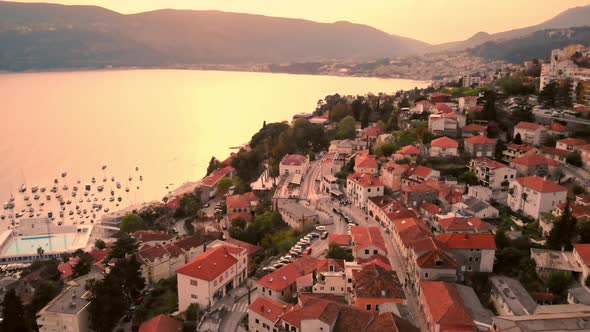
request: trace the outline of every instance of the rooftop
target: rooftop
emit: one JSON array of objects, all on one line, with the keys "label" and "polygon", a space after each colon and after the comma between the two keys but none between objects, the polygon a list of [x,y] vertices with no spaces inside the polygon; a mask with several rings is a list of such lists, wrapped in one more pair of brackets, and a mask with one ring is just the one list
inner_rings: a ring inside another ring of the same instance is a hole
[{"label": "rooftop", "polygon": [[229,252],[235,251],[235,247],[223,246],[217,246],[203,253],[178,269],[176,273],[186,275],[207,281],[211,281],[215,279],[225,271],[238,262],[238,260]]},{"label": "rooftop", "polygon": [[459,145],[458,142],[448,137],[444,136],[439,138],[438,138],[431,141],[431,146],[435,147],[448,148],[458,148]]},{"label": "rooftop", "polygon": [[139,329],[139,332],[178,332],[182,330],[183,324],[181,321],[175,319],[165,315],[161,314],[149,320],[142,323]]},{"label": "rooftop", "polygon": [[465,139],[465,142],[472,144],[495,144],[496,142],[495,140],[487,137],[488,136],[482,135],[476,135],[478,136],[473,136]]},{"label": "rooftop", "polygon": [[496,243],[495,245],[494,235],[490,234],[479,234],[457,233],[449,233],[445,234],[440,234],[436,236],[437,239],[445,244],[448,248],[453,249],[471,249],[494,250],[496,249]]},{"label": "rooftop", "polygon": [[44,312],[48,312],[70,314],[75,314],[77,313],[89,304],[87,291],[85,287],[87,283],[90,279],[101,280],[104,275],[100,273],[90,273],[88,274],[73,280],[67,283],[67,288],[51,301],[41,310],[41,314]]},{"label": "rooftop", "polygon": [[515,158],[510,162],[512,163],[527,166],[549,165],[550,166],[558,166],[561,164],[560,163],[554,160],[545,157],[539,154],[534,154],[530,155],[526,155]]},{"label": "rooftop", "polygon": [[302,165],[308,161],[307,157],[302,155],[294,154],[286,154],[281,161],[281,165],[290,166],[298,166]]},{"label": "rooftop", "polygon": [[361,250],[369,246],[374,246],[384,251],[388,251],[385,246],[385,242],[378,227],[353,226],[351,229],[351,234],[352,240],[355,244],[356,250]]},{"label": "rooftop", "polygon": [[388,270],[377,264],[364,265],[361,270],[353,270],[354,291],[357,298],[377,298],[400,299],[405,299],[405,294],[397,274],[396,271]]},{"label": "rooftop", "polygon": [[349,174],[348,179],[349,181],[353,182],[362,187],[372,187],[383,186],[383,185],[380,179],[368,173],[354,173],[350,175]]},{"label": "rooftop", "polygon": [[258,297],[248,308],[252,311],[258,314],[274,323],[278,321],[281,315],[290,310],[291,310],[292,306],[281,303],[274,300],[270,298],[264,297]]},{"label": "rooftop", "polygon": [[531,257],[535,262],[537,267],[542,268],[563,270],[581,272],[582,270],[581,266],[577,262],[572,251],[549,250],[543,249],[531,248]]},{"label": "rooftop", "polygon": [[524,187],[526,187],[538,192],[544,193],[553,192],[567,192],[567,188],[557,184],[549,180],[546,180],[540,177],[536,176],[528,176],[526,177],[517,178],[514,180]]},{"label": "rooftop", "polygon": [[535,301],[518,280],[503,276],[493,276],[489,278],[493,289],[495,289],[498,296],[502,297],[504,301],[512,312],[516,315],[528,315],[533,314],[537,306]]},{"label": "rooftop", "polygon": [[446,325],[452,326],[457,329],[474,329],[475,325],[469,312],[462,300],[455,285],[456,284],[439,281],[431,281],[421,280],[420,285],[422,292],[421,296],[425,299],[426,305],[432,316],[434,321],[441,325],[441,330]]},{"label": "rooftop", "polygon": [[544,128],[542,125],[535,123],[526,122],[520,121],[515,127],[516,129],[533,130],[533,131],[539,129]]}]

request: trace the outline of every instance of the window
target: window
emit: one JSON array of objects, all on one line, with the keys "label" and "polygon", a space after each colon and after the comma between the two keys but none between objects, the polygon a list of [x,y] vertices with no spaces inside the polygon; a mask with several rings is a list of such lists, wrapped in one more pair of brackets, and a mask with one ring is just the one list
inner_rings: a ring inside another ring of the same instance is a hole
[{"label": "window", "polygon": [[367,191],[370,192],[371,192],[371,189],[369,187]]},{"label": "window", "polygon": [[217,280],[214,280],[214,286],[217,286]]},{"label": "window", "polygon": [[228,277],[228,272],[226,271],[224,275],[226,276],[224,277]]},{"label": "window", "polygon": [[285,295],[283,290],[282,292],[281,290],[281,296],[284,296]]},{"label": "window", "polygon": [[475,257],[475,262],[479,262],[479,257]]},{"label": "window", "polygon": [[472,271],[472,266],[468,266],[468,271]]},{"label": "window", "polygon": [[196,299],[199,297],[197,295],[193,294],[191,294],[191,299]]},{"label": "window", "polygon": [[348,278],[348,283],[352,283],[352,279],[350,278]]},{"label": "window", "polygon": [[255,323],[258,324],[259,324],[259,319],[255,319]]},{"label": "window", "polygon": [[366,253],[368,255],[370,252],[367,248],[365,251],[365,255]]},{"label": "window", "polygon": [[247,263],[246,262],[246,258],[243,259],[243,264]]},{"label": "window", "polygon": [[378,311],[379,311],[379,306],[377,303],[375,306],[375,310]]},{"label": "window", "polygon": [[193,286],[197,286],[198,283],[197,280],[192,280],[191,278],[190,283],[190,285]]},{"label": "window", "polygon": [[335,287],[330,287],[331,292],[332,291],[335,291]]},{"label": "window", "polygon": [[473,257],[469,257],[469,262],[472,262],[473,261]]},{"label": "window", "polygon": [[424,276],[425,279],[428,279],[429,275],[428,273],[425,273]]},{"label": "window", "polygon": [[375,255],[379,254],[378,253],[378,250],[374,250],[373,253]]},{"label": "window", "polygon": [[369,311],[371,311],[371,304],[367,304],[366,306],[366,310]]}]

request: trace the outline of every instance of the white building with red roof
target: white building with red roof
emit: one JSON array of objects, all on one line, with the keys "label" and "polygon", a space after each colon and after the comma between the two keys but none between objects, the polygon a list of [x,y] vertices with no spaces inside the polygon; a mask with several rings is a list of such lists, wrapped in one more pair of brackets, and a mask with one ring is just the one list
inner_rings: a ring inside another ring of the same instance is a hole
[{"label": "white building with red roof", "polygon": [[344,296],[347,292],[347,286],[345,268],[345,264],[343,259],[321,259],[317,261],[316,276],[316,281],[312,288],[312,292],[318,294],[330,294],[338,296]]},{"label": "white building with red roof", "polygon": [[547,129],[543,126],[537,123],[525,122],[521,121],[515,126],[513,134],[513,138],[520,136],[522,142],[527,143],[533,145],[542,145],[546,139],[547,135]]},{"label": "white building with red roof", "polygon": [[414,286],[418,292],[419,280],[457,281],[457,265],[453,256],[448,251],[444,245],[434,237],[430,236],[412,241],[407,250],[408,254],[407,260],[408,272],[408,279],[407,283]]},{"label": "white building with red roof", "polygon": [[297,293],[296,283],[299,278],[315,271],[317,267],[316,259],[309,256],[304,256],[257,280],[256,283],[261,296],[271,298],[277,301],[291,301]]},{"label": "white building with red roof", "polygon": [[438,181],[440,177],[440,171],[434,169],[429,167],[423,166],[413,166],[409,168],[404,173],[402,177],[402,185],[409,185],[420,184],[428,180],[434,180]]},{"label": "white building with red roof", "polygon": [[201,191],[201,198],[202,202],[206,202],[215,196],[217,192],[217,185],[221,179],[227,177],[232,178],[236,170],[231,166],[227,166],[216,170],[204,178],[199,182],[198,187]]},{"label": "white building with red roof", "polygon": [[474,157],[493,157],[495,153],[496,144],[496,140],[489,138],[484,134],[480,135],[474,136],[464,139],[464,150],[470,155]]},{"label": "white building with red roof", "polygon": [[444,234],[447,233],[464,233],[479,234],[492,233],[492,226],[479,218],[473,217],[468,218],[460,217],[449,217],[447,218],[439,219],[436,223],[436,227],[439,232]]},{"label": "white building with red roof", "polygon": [[578,264],[582,269],[582,274],[580,282],[584,284],[587,279],[590,275],[590,244],[574,244],[573,255],[575,259]]},{"label": "white building with red roof", "polygon": [[431,114],[428,119],[428,128],[430,133],[434,135],[446,135],[450,136],[455,137],[459,136],[460,130],[465,126],[466,122],[466,117],[462,114],[454,112],[450,107],[444,104],[440,104],[441,108],[444,105],[443,110],[439,109],[435,104],[435,108],[441,112],[437,114]]},{"label": "white building with red roof", "polygon": [[502,150],[502,161],[508,162],[516,158],[526,155],[531,155],[537,153],[537,149],[531,145],[523,144],[509,144],[503,152]]},{"label": "white building with red roof", "polygon": [[230,221],[235,219],[240,218],[246,221],[251,221],[253,216],[254,211],[259,202],[258,197],[252,192],[248,192],[244,194],[239,194],[228,196],[226,198],[227,213]]},{"label": "white building with red roof", "polygon": [[362,209],[366,208],[369,197],[381,196],[384,192],[384,188],[383,184],[379,178],[369,173],[353,173],[347,177],[347,185],[346,189],[347,195],[352,204]]},{"label": "white building with red roof", "polygon": [[152,246],[157,245],[164,245],[171,242],[176,236],[163,232],[154,230],[140,230],[133,233],[133,237],[139,242],[140,246],[148,245]]},{"label": "white building with red roof", "polygon": [[357,156],[355,159],[354,172],[361,173],[369,173],[375,175],[378,173],[379,169],[377,161],[375,155],[364,155],[362,156]]},{"label": "white building with red roof", "polygon": [[476,124],[468,124],[470,125],[466,125],[462,130],[462,133],[463,137],[469,137],[479,135],[486,135],[487,133],[487,127]]},{"label": "white building with red roof", "polygon": [[404,160],[408,160],[412,163],[416,163],[415,162],[418,156],[420,156],[421,152],[419,148],[413,145],[406,145],[393,154],[393,157],[392,155],[394,161]]},{"label": "white building with red roof", "polygon": [[181,331],[183,327],[183,323],[178,320],[162,314],[159,315],[148,320],[142,323],[139,328],[139,332],[177,332]]},{"label": "white building with red roof", "polygon": [[454,157],[458,156],[458,152],[459,144],[458,142],[448,137],[445,136],[438,138],[431,141],[431,145],[429,153],[430,157]]},{"label": "white building with red roof", "polygon": [[248,323],[249,331],[265,331],[276,330],[275,326],[279,321],[281,316],[287,312],[293,310],[291,305],[282,303],[266,297],[259,297],[248,306]]},{"label": "white building with red roof", "polygon": [[516,177],[517,171],[505,164],[500,163],[495,160],[484,158],[470,160],[469,169],[475,174],[479,181],[484,187],[488,187],[496,190],[508,187],[508,183]]},{"label": "white building with red roof", "polygon": [[508,200],[507,204],[512,210],[521,212],[535,219],[539,219],[541,212],[550,212],[557,206],[566,201],[567,192],[567,188],[545,179],[537,176],[528,176],[519,178],[510,182]]},{"label": "white building with red roof", "polygon": [[398,248],[403,257],[408,257],[408,250],[411,246],[413,242],[422,239],[431,237],[432,233],[426,222],[417,218],[405,218],[403,219],[397,219],[392,221],[392,228],[391,230],[394,243]]},{"label": "white building with red roof", "polygon": [[532,155],[526,155],[516,158],[512,159],[510,162],[510,167],[514,168],[517,172],[517,176],[530,176],[534,175],[543,177],[548,176],[556,179],[561,168],[561,163],[552,159],[547,158],[539,154],[534,154]]},{"label": "white building with red roof", "polygon": [[382,255],[387,256],[387,249],[379,227],[351,226],[351,235],[353,246],[353,254],[355,258],[368,259],[376,255]]},{"label": "white building with red roof", "polygon": [[583,139],[573,138],[565,138],[556,141],[556,148],[562,150],[566,150],[571,152],[575,151],[578,146],[582,146],[588,143]]},{"label": "white building with red roof", "polygon": [[496,246],[493,234],[480,234],[458,233],[437,234],[436,239],[442,243],[452,254],[458,266],[458,271],[463,272],[492,272],[494,263]]},{"label": "white building with red roof", "polygon": [[197,303],[202,308],[208,308],[213,305],[220,299],[226,295],[229,291],[243,282],[247,277],[248,257],[246,249],[230,245],[220,245],[209,249],[186,264],[177,270],[178,302],[178,310],[185,311],[191,303]]},{"label": "white building with red roof", "polygon": [[156,283],[162,279],[166,279],[174,275],[175,271],[186,263],[186,257],[181,249],[172,244],[164,245],[157,244],[153,246],[145,245],[137,252],[137,256],[138,260],[141,264],[141,272],[146,281],[146,285],[150,286]]},{"label": "white building with red roof", "polygon": [[309,159],[307,156],[296,154],[286,154],[282,159],[279,165],[279,172],[281,176],[288,174],[299,174],[304,175],[309,168],[310,164]]},{"label": "white building with red roof", "polygon": [[382,166],[380,178],[384,186],[388,188],[393,192],[396,192],[400,190],[402,185],[402,176],[411,166],[407,164],[397,164],[393,162],[388,162]]}]

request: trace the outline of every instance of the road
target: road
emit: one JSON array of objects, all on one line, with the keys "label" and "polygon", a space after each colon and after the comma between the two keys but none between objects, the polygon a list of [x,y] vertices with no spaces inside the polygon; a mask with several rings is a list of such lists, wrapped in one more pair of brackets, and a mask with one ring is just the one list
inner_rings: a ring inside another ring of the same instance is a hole
[{"label": "road", "polygon": [[583,119],[575,117],[570,116],[566,116],[554,117],[554,116],[537,111],[538,112],[534,112],[535,117],[547,119],[551,120],[555,120],[584,125],[590,125],[590,120]]},{"label": "road", "polygon": [[[223,305],[227,310],[223,317],[219,326],[219,331],[237,331],[239,323],[247,313],[249,303],[248,303],[247,288],[248,287],[242,286],[232,290],[229,294],[219,301],[216,305]],[[258,296],[258,292],[252,289],[251,296],[252,303]]]}]

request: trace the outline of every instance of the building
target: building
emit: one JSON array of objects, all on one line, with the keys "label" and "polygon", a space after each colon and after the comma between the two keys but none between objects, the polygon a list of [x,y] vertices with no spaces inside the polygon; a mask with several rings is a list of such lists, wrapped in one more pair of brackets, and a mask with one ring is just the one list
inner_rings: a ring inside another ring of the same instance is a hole
[{"label": "building", "polygon": [[238,195],[240,194],[227,196],[226,199],[227,213],[230,221],[239,218],[243,219],[245,221],[251,221],[253,217],[253,214],[259,201],[256,195],[252,192],[248,192],[242,195]]},{"label": "building", "polygon": [[581,277],[579,281],[584,284],[590,274],[590,244],[574,244],[573,253],[575,259],[578,265],[582,268],[582,272]]},{"label": "building", "polygon": [[493,157],[495,154],[496,141],[487,137],[484,135],[480,135],[467,138],[464,141],[464,148],[465,152],[474,157]]},{"label": "building", "polygon": [[153,230],[140,230],[133,233],[132,237],[138,241],[140,247],[147,245],[153,246],[156,245],[165,245],[172,242],[175,237],[174,235],[159,231]]},{"label": "building", "polygon": [[[445,113],[431,114],[428,119],[428,128],[430,133],[434,135],[441,135],[455,137],[461,136],[460,135],[461,128],[465,126],[466,120],[465,116],[462,114],[453,112],[446,104],[440,104],[445,106]],[[437,107],[435,104],[435,108]]]},{"label": "building", "polygon": [[56,297],[37,313],[37,323],[40,332],[66,331],[79,332],[90,332],[88,306],[90,302],[88,299],[89,294],[85,287],[90,279],[100,280],[104,277],[101,273],[90,273],[69,282],[67,287]]},{"label": "building", "polygon": [[405,164],[397,164],[393,162],[388,162],[382,166],[381,171],[380,179],[384,186],[388,188],[393,192],[397,192],[400,191],[402,183],[402,175],[412,166]]},{"label": "building", "polygon": [[413,145],[406,145],[398,150],[393,156],[394,161],[404,160],[408,160],[414,164],[417,158],[420,154],[420,149],[417,147]]},{"label": "building", "polygon": [[392,221],[392,225],[391,232],[394,243],[398,248],[403,257],[409,257],[408,248],[416,241],[431,237],[432,233],[430,229],[424,221],[416,218],[406,218],[402,219],[397,219]]},{"label": "building", "polygon": [[436,239],[442,243],[452,254],[458,266],[459,272],[492,272],[494,263],[496,246],[493,234],[448,233],[436,235]]},{"label": "building", "polygon": [[139,332],[181,332],[183,327],[183,323],[178,320],[162,314],[156,316],[149,320],[142,323],[139,328]]},{"label": "building", "polygon": [[434,92],[429,95],[429,100],[434,103],[440,103],[449,102],[452,96],[451,94],[440,92]]},{"label": "building", "polygon": [[316,281],[312,288],[312,292],[315,294],[331,294],[337,296],[344,296],[347,292],[347,286],[344,260],[338,259],[322,259],[317,261],[317,268],[316,272],[317,274]]},{"label": "building", "polygon": [[371,197],[382,196],[384,193],[384,187],[380,179],[369,173],[353,173],[347,177],[347,185],[346,189],[347,195],[352,204],[362,209],[366,209],[368,199]]},{"label": "building", "polygon": [[315,271],[317,267],[317,263],[316,259],[309,256],[304,256],[257,280],[256,282],[260,295],[266,297],[279,301],[290,301],[297,296],[297,291],[296,284],[298,279]]},{"label": "building", "polygon": [[583,168],[587,170],[590,170],[590,144],[584,144],[586,145],[579,146],[577,147],[577,151],[581,154],[582,164],[583,164]]},{"label": "building", "polygon": [[405,303],[405,294],[396,272],[391,270],[387,270],[381,266],[376,264],[369,264],[364,266],[359,270],[352,270],[353,289],[349,298],[349,304],[356,306],[361,309],[377,314],[379,313],[382,306],[391,303]]},{"label": "building", "polygon": [[371,155],[366,155],[362,156],[356,156],[355,161],[354,172],[361,173],[369,173],[376,176],[379,170],[378,164],[375,158],[375,156]]},{"label": "building", "polygon": [[426,201],[432,203],[436,202],[438,195],[438,190],[427,184],[423,183],[422,184],[410,185],[405,185],[401,187],[401,195],[402,201],[408,208],[412,208],[417,209],[419,205]]},{"label": "building", "polygon": [[558,205],[566,201],[567,192],[567,188],[559,185],[549,180],[546,180],[537,176],[527,176],[518,178],[510,182],[510,188],[508,198],[508,205],[512,210],[521,212],[535,219],[539,219],[541,212],[550,212]]},{"label": "building", "polygon": [[539,176],[541,177],[548,176],[552,178],[556,178],[561,168],[561,164],[557,161],[544,157],[538,154],[528,155],[512,159],[509,165],[517,171],[517,175],[522,176]]},{"label": "building", "polygon": [[487,127],[476,124],[469,124],[462,129],[462,136],[465,137],[469,137],[481,135],[486,135],[487,133]]},{"label": "building", "polygon": [[460,233],[481,234],[492,233],[492,226],[479,218],[473,217],[469,218],[461,217],[451,217],[438,220],[436,227],[437,231],[444,234],[449,233]]},{"label": "building", "polygon": [[567,150],[563,150],[551,147],[541,147],[541,149],[540,154],[544,156],[544,157],[558,162],[562,164],[566,162],[566,158],[571,154],[571,152]]},{"label": "building", "polygon": [[580,275],[583,270],[578,260],[572,251],[550,250],[535,248],[531,248],[530,255],[535,263],[536,271],[539,278],[547,282],[553,273],[566,271],[575,275]]},{"label": "building", "polygon": [[460,97],[458,100],[458,106],[459,110],[464,110],[470,107],[478,105],[477,104],[478,97],[476,96],[463,96],[465,97]]},{"label": "building", "polygon": [[412,166],[403,174],[402,181],[402,185],[410,185],[423,183],[428,180],[438,180],[440,177],[440,171],[428,167],[422,166]]},{"label": "building", "polygon": [[491,286],[490,298],[499,316],[513,315],[518,316],[533,314],[537,307],[537,303],[530,295],[518,280],[503,276],[492,276],[489,278]]},{"label": "building", "polygon": [[176,270],[186,263],[186,257],[181,249],[172,244],[164,245],[159,245],[151,246],[147,245],[143,247],[138,251],[136,256],[141,264],[141,269],[142,275],[145,279],[148,286],[152,286],[153,285],[162,279],[166,279],[174,275]]},{"label": "building", "polygon": [[495,160],[484,158],[482,159],[474,159],[470,161],[469,168],[475,174],[482,186],[498,190],[499,189],[507,189],[510,181],[516,177],[517,171],[507,165],[495,161]]},{"label": "building", "polygon": [[385,245],[385,242],[378,227],[373,227],[351,226],[351,237],[353,245],[353,253],[355,258],[369,259],[374,256],[379,255],[387,256],[387,249]]},{"label": "building", "polygon": [[525,143],[537,146],[542,145],[545,141],[547,137],[547,129],[543,126],[539,124],[535,123],[525,122],[521,121],[515,126],[513,136],[514,140],[518,135],[523,143]]},{"label": "building", "polygon": [[514,159],[526,155],[534,155],[538,150],[531,145],[521,144],[509,144],[506,149],[502,153],[502,161],[509,162]]},{"label": "building", "polygon": [[185,311],[191,303],[197,303],[202,308],[209,308],[228,293],[232,289],[240,284],[247,278],[248,258],[246,249],[227,244],[229,245],[219,245],[209,249],[177,270],[178,300],[178,310]]},{"label": "building", "polygon": [[429,155],[432,157],[454,157],[458,156],[458,151],[459,143],[449,137],[443,136],[443,137],[432,140]]},{"label": "building", "polygon": [[[210,199],[214,198],[217,193],[218,184],[220,180],[227,177],[232,178],[236,170],[231,166],[227,166],[216,170],[211,173],[200,181],[198,187],[201,192],[201,200],[204,204]],[[182,197],[178,197],[177,203],[179,203],[179,199]],[[173,201],[176,202],[176,200]]]},{"label": "building", "polygon": [[282,159],[279,165],[279,174],[282,176],[289,174],[298,174],[303,175],[306,173],[310,166],[309,158],[306,156],[295,154],[290,155],[286,154]]},{"label": "building", "polygon": [[557,313],[549,313],[520,316],[496,316],[492,317],[492,327],[489,332],[515,331],[513,332],[527,332],[562,331],[575,332],[590,331],[590,311],[581,311],[565,311]]},{"label": "building", "polygon": [[279,202],[278,206],[278,210],[281,215],[286,223],[292,227],[298,229],[303,229],[307,225],[311,224],[314,225],[319,223],[319,217],[317,213],[303,205],[291,200],[284,202]]},{"label": "building", "polygon": [[472,196],[464,196],[462,202],[459,202],[452,205],[451,210],[463,215],[474,217],[481,219],[493,219],[498,218],[500,214],[499,210],[486,201],[477,198]]},{"label": "building", "polygon": [[408,272],[408,279],[406,283],[415,287],[417,292],[419,292],[419,280],[447,281],[454,282],[457,280],[457,264],[454,258],[442,242],[431,236],[427,236],[409,241],[407,252]]},{"label": "building", "polygon": [[255,332],[272,331],[278,331],[275,327],[279,322],[281,315],[292,310],[292,306],[266,297],[258,297],[248,306],[248,323],[249,331]]},{"label": "building", "polygon": [[566,150],[571,152],[575,151],[577,147],[587,144],[585,140],[581,139],[573,138],[565,138],[556,141],[556,148],[562,150]]}]

